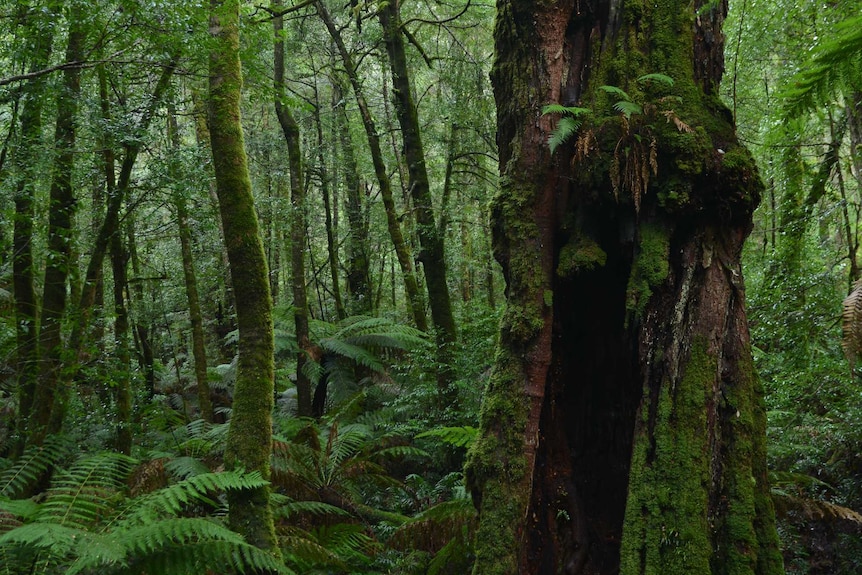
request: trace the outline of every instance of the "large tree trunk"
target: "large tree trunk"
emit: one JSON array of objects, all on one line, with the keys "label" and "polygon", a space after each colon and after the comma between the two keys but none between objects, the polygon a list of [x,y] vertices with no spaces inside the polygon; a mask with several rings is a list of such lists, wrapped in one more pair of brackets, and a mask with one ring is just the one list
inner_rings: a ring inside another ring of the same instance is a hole
[{"label": "large tree trunk", "polygon": [[[208,121],[217,192],[235,297],[235,305],[239,334],[239,357],[232,414],[225,452],[225,463],[228,468],[260,472],[265,478],[269,477],[272,440],[271,417],[274,389],[274,354],[273,323],[267,266],[252,195],[240,117],[241,75],[239,55],[239,2],[235,0],[213,1],[211,7],[210,29],[213,36],[210,66]],[[269,500],[269,489],[265,488],[228,492],[229,526],[244,536],[247,542],[280,555]]]},{"label": "large tree trunk", "polygon": [[[502,189],[493,205],[494,249],[506,278],[508,303],[495,367],[484,399],[480,438],[470,455],[466,473],[480,510],[475,573],[692,574],[780,574],[782,569],[765,467],[765,420],[762,391],[752,366],[739,257],[762,186],[749,153],[737,143],[731,117],[715,95],[723,66],[721,26],[727,3],[568,1],[539,4],[526,0],[499,0],[496,33],[496,61],[492,74],[497,104]],[[587,108],[580,127],[552,154],[547,143],[557,118],[541,112],[550,103]],[[637,79],[654,72],[674,78],[670,88],[665,79]],[[637,108],[617,103],[625,98],[608,85],[623,90]]]}]

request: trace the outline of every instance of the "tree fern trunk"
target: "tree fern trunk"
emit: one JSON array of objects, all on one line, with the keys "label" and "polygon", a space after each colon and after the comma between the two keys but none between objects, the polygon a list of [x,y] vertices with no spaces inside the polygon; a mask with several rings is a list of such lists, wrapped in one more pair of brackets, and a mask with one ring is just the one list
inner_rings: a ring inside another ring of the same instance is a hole
[{"label": "tree fern trunk", "polygon": [[[239,336],[239,360],[234,394],[233,411],[225,452],[225,464],[231,469],[242,468],[248,471],[260,471],[265,478],[269,477],[271,446],[271,414],[274,390],[273,325],[267,267],[252,196],[240,117],[241,75],[239,55],[239,2],[235,0],[215,1],[211,3],[210,28],[213,38],[210,60],[210,78],[208,108],[208,120],[218,199],[234,290]],[[269,502],[269,489],[265,488],[228,492],[229,524],[251,544],[279,554]]]}]

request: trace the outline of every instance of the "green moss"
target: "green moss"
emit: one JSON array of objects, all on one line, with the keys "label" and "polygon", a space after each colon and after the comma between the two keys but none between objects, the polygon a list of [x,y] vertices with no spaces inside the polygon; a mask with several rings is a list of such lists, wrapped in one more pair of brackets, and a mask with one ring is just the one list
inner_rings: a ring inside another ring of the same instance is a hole
[{"label": "green moss", "polygon": [[556,272],[558,276],[565,278],[570,277],[581,271],[587,271],[606,265],[607,254],[594,240],[580,233],[571,237],[560,251]]},{"label": "green moss", "polygon": [[627,290],[627,306],[630,313],[639,318],[645,309],[654,288],[662,284],[668,276],[669,270],[669,237],[667,231],[658,225],[646,224],[640,228],[640,240],[630,273]]},{"label": "green moss", "polygon": [[[679,575],[697,573],[709,574],[712,550],[708,512],[710,483],[709,444],[706,403],[717,373],[717,360],[708,354],[706,341],[702,339],[693,342],[690,356],[679,381],[663,381],[654,406],[649,404],[650,391],[645,389],[645,399],[635,436],[621,548],[621,575]],[[650,411],[656,411],[652,423],[649,415]]]}]

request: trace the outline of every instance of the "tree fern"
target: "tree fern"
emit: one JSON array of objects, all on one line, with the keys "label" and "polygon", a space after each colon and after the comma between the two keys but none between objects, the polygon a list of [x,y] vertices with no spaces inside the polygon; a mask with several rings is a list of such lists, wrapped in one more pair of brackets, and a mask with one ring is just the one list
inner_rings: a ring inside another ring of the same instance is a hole
[{"label": "tree fern", "polygon": [[787,116],[798,116],[811,109],[835,95],[859,89],[862,76],[862,13],[848,18],[837,25],[834,34],[829,35],[815,50],[808,62],[790,81],[790,86],[782,92]]},{"label": "tree fern", "polygon": [[71,453],[71,441],[63,436],[49,436],[42,446],[29,446],[17,460],[0,475],[0,495],[10,498],[14,498],[24,493],[50,469],[54,467]]}]

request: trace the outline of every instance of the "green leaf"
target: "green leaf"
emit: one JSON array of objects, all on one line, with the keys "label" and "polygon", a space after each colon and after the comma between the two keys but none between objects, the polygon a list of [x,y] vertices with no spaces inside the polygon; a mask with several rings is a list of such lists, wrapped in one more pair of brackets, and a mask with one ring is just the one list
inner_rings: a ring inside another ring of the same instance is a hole
[{"label": "green leaf", "polygon": [[562,118],[561,118],[556,128],[551,134],[548,141],[549,148],[552,154],[555,152],[556,148],[570,138],[579,128],[581,123],[572,117],[567,116]]},{"label": "green leaf", "polygon": [[574,107],[568,107],[557,104],[549,104],[542,107],[542,115],[555,114],[568,114],[576,117],[590,112],[590,108]]},{"label": "green leaf", "polygon": [[624,91],[618,87],[606,85],[599,86],[599,88],[609,94],[615,95],[622,98],[627,101],[631,102],[631,97]]},{"label": "green leaf", "polygon": [[623,114],[626,118],[630,118],[634,114],[642,114],[643,110],[641,106],[633,102],[627,101],[619,101],[614,104],[614,109]]},{"label": "green leaf", "polygon": [[666,85],[668,87],[672,87],[674,84],[674,80],[669,76],[663,74],[657,73],[651,73],[639,77],[637,80],[639,83],[654,82]]}]

